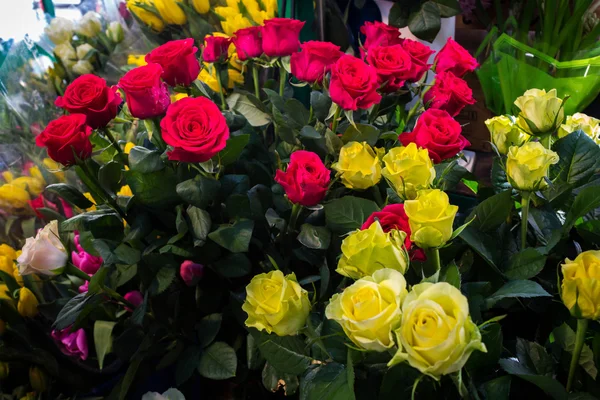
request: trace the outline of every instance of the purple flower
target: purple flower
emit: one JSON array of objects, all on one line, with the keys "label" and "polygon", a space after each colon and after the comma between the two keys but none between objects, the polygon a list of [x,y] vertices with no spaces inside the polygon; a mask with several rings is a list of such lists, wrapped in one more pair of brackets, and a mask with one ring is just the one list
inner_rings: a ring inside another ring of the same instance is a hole
[{"label": "purple flower", "polygon": [[86,334],[82,328],[74,332],[70,332],[70,327],[65,329],[60,331],[54,330],[51,334],[52,338],[56,341],[61,351],[66,355],[79,358],[82,360],[86,360],[88,356],[88,346]]},{"label": "purple flower", "polygon": [[79,238],[79,234],[77,232],[74,237],[74,241],[77,251],[72,251],[72,261],[75,266],[86,273],[90,275],[95,274],[102,265],[103,261],[101,257],[92,255],[86,252],[80,244]]},{"label": "purple flower", "polygon": [[190,260],[186,260],[181,264],[180,269],[180,274],[187,286],[192,286],[197,283],[197,281],[201,279],[203,275],[204,271],[204,266],[200,264],[195,263]]},{"label": "purple flower", "polygon": [[140,306],[143,302],[144,301],[144,297],[140,291],[130,291],[124,295],[124,299],[128,301],[136,308]]}]

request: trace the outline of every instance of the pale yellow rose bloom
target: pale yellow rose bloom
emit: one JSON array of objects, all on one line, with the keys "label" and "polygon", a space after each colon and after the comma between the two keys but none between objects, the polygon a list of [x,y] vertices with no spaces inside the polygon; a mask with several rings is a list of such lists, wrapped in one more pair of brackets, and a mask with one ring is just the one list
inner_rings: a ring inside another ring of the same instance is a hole
[{"label": "pale yellow rose bloom", "polygon": [[455,287],[445,282],[435,283],[423,283],[415,285],[405,298],[402,307],[402,317],[400,327],[395,331],[398,350],[387,366],[392,366],[402,362],[408,362],[410,366],[438,381],[441,376],[460,371],[473,351],[487,352],[486,346],[481,342],[481,335],[478,328],[470,318],[467,298]]},{"label": "pale yellow rose bloom", "polygon": [[491,141],[496,147],[500,154],[507,154],[508,150],[510,146],[521,146],[530,136],[526,134],[514,123],[513,117],[503,115],[495,117],[486,120],[485,123],[490,133]]},{"label": "pale yellow rose bloom", "polygon": [[160,16],[167,24],[178,25],[182,25],[186,24],[187,20],[186,14],[183,10],[179,5],[182,1],[174,0],[154,0],[154,4]]},{"label": "pale yellow rose bloom", "polygon": [[0,209],[8,210],[11,211],[27,207],[30,197],[29,193],[25,189],[20,186],[11,183],[0,186]]},{"label": "pale yellow rose bloom", "polygon": [[520,110],[517,121],[518,126],[525,132],[529,134],[549,134],[554,132],[561,124],[564,118],[563,100],[557,97],[557,93],[556,88],[548,91],[537,89],[530,89],[521,96],[516,99],[514,103]]},{"label": "pale yellow rose bloom", "polygon": [[67,68],[72,68],[77,61],[77,55],[75,50],[70,42],[65,42],[58,45],[53,49],[54,53]]},{"label": "pale yellow rose bloom", "polygon": [[21,177],[14,179],[11,184],[19,187],[25,190],[33,197],[37,197],[41,193],[42,193],[45,187],[45,181],[29,176],[21,176]]},{"label": "pale yellow rose bloom", "polygon": [[124,40],[125,36],[122,25],[117,21],[112,21],[108,26],[105,32],[106,36],[114,43],[120,43]]},{"label": "pale yellow rose bloom", "polygon": [[393,229],[388,232],[384,232],[379,222],[377,221],[364,230],[357,230],[349,234],[343,241],[341,247],[342,255],[338,263],[336,271],[341,275],[356,279],[371,275],[376,271],[385,268],[390,268],[398,271],[404,273],[409,265],[409,258],[403,246],[406,235],[404,231]]},{"label": "pale yellow rose bloom", "polygon": [[75,74],[82,75],[89,74],[93,72],[94,71],[94,67],[93,66],[89,61],[85,60],[78,60],[72,67],[72,69]]},{"label": "pale yellow rose bloom", "polygon": [[205,14],[209,12],[211,7],[210,0],[192,0],[192,5],[195,11],[199,13],[200,14]]},{"label": "pale yellow rose bloom", "polygon": [[564,304],[576,318],[582,318],[596,320],[600,318],[600,251],[589,250],[580,254],[573,260],[566,258],[561,267],[563,276],[561,288],[561,296]]},{"label": "pale yellow rose bloom", "polygon": [[296,336],[305,325],[311,306],[308,296],[308,292],[299,285],[294,273],[285,276],[281,271],[276,270],[254,276],[246,288],[247,296],[242,308],[248,315],[245,325],[249,327],[254,327],[260,331],[264,330],[268,333],[274,333],[279,336]]},{"label": "pale yellow rose bloom", "polygon": [[91,38],[95,37],[102,29],[102,24],[100,16],[97,12],[89,11],[76,23],[75,31],[79,34]]},{"label": "pale yellow rose bloom", "polygon": [[17,259],[19,266],[19,271],[21,275],[26,275],[34,273],[52,276],[58,270],[64,267],[69,257],[68,257],[66,249],[60,240],[58,229],[58,222],[53,220],[37,233],[35,237],[31,237],[27,238],[21,254]]},{"label": "pale yellow rose bloom", "polygon": [[38,307],[39,303],[37,299],[33,293],[26,287],[22,287],[19,292],[19,298],[17,306],[17,310],[21,316],[29,318],[35,317],[38,313]]},{"label": "pale yellow rose bloom", "polygon": [[559,156],[554,151],[547,149],[539,142],[529,142],[519,147],[510,147],[507,157],[506,170],[509,181],[514,188],[527,191],[535,191],[546,187],[547,183],[544,178],[547,176],[550,165],[555,164],[559,161]]},{"label": "pale yellow rose bloom", "polygon": [[582,113],[576,113],[570,116],[567,116],[566,121],[558,130],[558,137],[561,138],[577,130],[581,130],[598,144],[600,145],[600,120]]},{"label": "pale yellow rose bloom", "polygon": [[83,59],[90,51],[94,50],[94,47],[86,43],[85,42],[84,44],[77,46],[76,50],[77,58],[79,59]]},{"label": "pale yellow rose bloom", "polygon": [[355,345],[362,349],[381,352],[386,351],[395,345],[392,333],[399,325],[401,317],[400,306],[407,293],[406,281],[402,274],[394,269],[385,268],[376,271],[371,275],[360,279],[350,286],[344,289],[342,293],[333,295],[325,311],[326,317],[339,323],[347,336]]},{"label": "pale yellow rose bloom", "polygon": [[133,14],[154,31],[159,33],[163,31],[165,26],[165,22],[156,14],[136,5],[139,4],[149,6],[153,6],[154,2],[151,0],[127,0],[127,7]]},{"label": "pale yellow rose bloom", "polygon": [[428,150],[419,148],[415,143],[411,143],[405,147],[395,147],[389,150],[387,154],[382,159],[384,166],[382,173],[399,196],[404,199],[415,199],[418,190],[425,189],[429,187],[435,178],[436,174]]},{"label": "pale yellow rose bloom", "polygon": [[349,142],[341,148],[338,161],[331,166],[336,170],[344,185],[350,189],[367,189],[377,184],[381,179],[381,173],[382,169],[380,159],[385,149],[373,149],[370,145],[365,142]]},{"label": "pale yellow rose bloom", "polygon": [[60,17],[56,17],[51,20],[49,25],[43,29],[53,43],[57,45],[70,41],[73,35],[74,26],[73,22],[65,18]]},{"label": "pale yellow rose bloom", "polygon": [[408,200],[404,203],[405,207],[405,211],[409,219],[409,225],[411,229],[411,240],[422,248],[436,248],[441,246],[447,242],[451,238],[453,231],[453,224],[455,216],[458,210],[458,206],[451,205],[447,194],[439,189],[420,190],[415,200]]}]

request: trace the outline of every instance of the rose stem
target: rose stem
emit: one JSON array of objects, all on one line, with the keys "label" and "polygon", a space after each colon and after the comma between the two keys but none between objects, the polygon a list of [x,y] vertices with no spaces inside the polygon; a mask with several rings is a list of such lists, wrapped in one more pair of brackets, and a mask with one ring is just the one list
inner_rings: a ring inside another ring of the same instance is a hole
[{"label": "rose stem", "polygon": [[336,134],[336,132],[339,121],[338,121],[342,110],[340,106],[338,105],[336,105],[336,109],[334,113],[331,130],[332,130],[333,133]]},{"label": "rose stem", "polygon": [[298,203],[294,203],[293,205],[291,214],[287,229],[288,233],[293,231],[295,228],[296,223],[299,215],[302,209],[302,205]]},{"label": "rose stem", "polygon": [[570,392],[573,383],[575,371],[578,365],[581,352],[583,347],[588,324],[588,319],[577,319],[577,329],[576,333],[575,346],[572,355],[566,388],[567,392]]},{"label": "rose stem", "polygon": [[216,75],[219,92],[221,101],[221,108],[224,112],[227,108],[227,104],[226,104],[224,95],[221,77],[221,66],[219,63],[215,63],[214,66],[216,70]]},{"label": "rose stem", "polygon": [[422,250],[426,251],[425,252],[427,257],[427,260],[430,266],[433,265],[434,269],[433,273],[431,273],[426,277],[429,277],[435,275],[441,268],[441,264],[439,250],[438,248],[427,248]]},{"label": "rose stem", "polygon": [[121,147],[115,139],[110,130],[106,127],[102,129],[102,131],[105,135],[111,142],[113,146],[117,151],[120,157],[125,164],[128,164],[128,158],[126,154],[123,151]]},{"label": "rose stem", "polygon": [[259,79],[258,66],[254,63],[253,63],[251,69],[252,67],[252,73],[254,85],[255,92],[255,96],[259,99],[260,99],[260,92]]},{"label": "rose stem", "polygon": [[530,193],[526,191],[521,192],[522,198],[521,203],[522,207],[522,211],[521,232],[521,250],[525,250],[527,243],[527,239],[528,217],[529,211]]},{"label": "rose stem", "polygon": [[285,86],[285,82],[287,78],[287,72],[283,66],[280,66],[280,80],[279,95],[283,97]]}]

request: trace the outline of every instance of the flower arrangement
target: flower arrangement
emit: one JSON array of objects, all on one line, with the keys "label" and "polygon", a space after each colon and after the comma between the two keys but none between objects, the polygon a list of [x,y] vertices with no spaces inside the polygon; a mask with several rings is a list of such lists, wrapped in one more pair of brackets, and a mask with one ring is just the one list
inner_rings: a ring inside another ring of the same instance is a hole
[{"label": "flower arrangement", "polygon": [[[56,397],[60,393],[87,392],[114,375],[114,385],[100,389],[102,395],[135,399],[140,381],[166,372],[179,390],[145,394],[153,398],[186,395],[198,379],[212,398],[255,396],[266,399],[270,391],[308,398],[421,397],[474,397],[520,389],[566,398],[568,390],[594,391],[596,372],[586,328],[598,316],[594,285],[597,266],[598,146],[587,132],[596,132],[597,121],[580,114],[564,119],[563,102],[554,92],[529,91],[516,101],[518,115],[500,117],[487,123],[498,152],[490,184],[478,183],[459,162],[461,151],[469,144],[452,116],[473,99],[462,77],[478,66],[472,57],[452,40],[428,63],[432,50],[381,23],[368,24],[360,58],[344,54],[329,43],[298,41],[302,21],[274,18],[259,27],[234,32],[233,46],[250,72],[262,68],[275,79],[251,79],[255,90],[210,93],[196,79],[203,62],[216,69],[218,88],[231,57],[229,38],[207,36],[201,49],[185,39],[163,44],[146,56],[147,64],[129,70],[114,88],[85,75],[73,81],[58,104],[69,112],[50,123],[36,139],[54,161],[75,172],[86,187],[85,192],[65,182],[51,188],[81,213],[52,223],[27,240],[20,255],[9,253],[30,293],[22,292],[14,267],[0,276],[6,287],[0,317],[6,324],[1,346],[16,352],[0,355],[9,367],[18,354],[36,368],[26,387]],[[461,182],[478,194],[480,202],[473,210],[461,210],[450,190]],[[293,84],[311,87],[310,102],[305,105],[293,96]],[[437,74],[431,86],[423,83],[430,69]],[[14,303],[23,302],[20,313],[12,313]],[[563,278],[556,282],[558,262]]]}]

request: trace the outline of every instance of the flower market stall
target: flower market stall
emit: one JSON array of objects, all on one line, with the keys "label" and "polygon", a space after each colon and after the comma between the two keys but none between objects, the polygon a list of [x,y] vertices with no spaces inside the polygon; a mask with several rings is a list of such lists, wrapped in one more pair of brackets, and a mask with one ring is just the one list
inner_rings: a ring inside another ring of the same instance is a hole
[{"label": "flower market stall", "polygon": [[[467,18],[474,10],[457,1],[397,2],[391,8],[388,25],[373,17],[353,29],[349,21],[366,14],[376,3],[351,1],[344,10],[339,4],[242,0],[129,0],[120,4],[121,21],[108,21],[99,9],[74,22],[56,17],[45,27],[52,46],[45,69],[32,71],[31,63],[21,63],[20,73],[31,80],[6,89],[0,149],[5,153],[0,191],[0,395],[6,399],[343,399],[509,399],[518,398],[587,399],[600,395],[597,366],[600,359],[600,290],[600,118],[583,107],[597,96],[593,85],[571,95],[589,99],[573,105],[568,85],[527,87],[509,100],[503,79],[499,83],[506,107],[497,112],[487,93],[480,99],[466,80],[507,62],[492,55],[482,64],[453,37],[436,52],[424,41],[436,38],[443,17]],[[477,102],[485,102],[497,114],[485,120],[490,163],[484,174],[472,167],[473,147],[458,119]],[[553,2],[571,18],[582,10],[567,0]],[[40,108],[27,106],[43,82],[46,89]],[[526,25],[545,13],[510,16]],[[408,27],[418,40],[401,35],[398,27]]]}]

